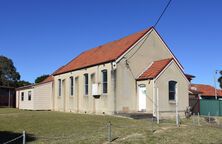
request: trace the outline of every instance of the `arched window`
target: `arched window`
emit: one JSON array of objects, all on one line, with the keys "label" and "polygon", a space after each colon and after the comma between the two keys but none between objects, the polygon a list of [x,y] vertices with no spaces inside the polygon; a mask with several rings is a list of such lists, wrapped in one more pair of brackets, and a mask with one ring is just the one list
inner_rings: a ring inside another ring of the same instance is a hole
[{"label": "arched window", "polygon": [[177,82],[175,81],[169,81],[169,100],[175,100],[176,94],[176,86]]}]

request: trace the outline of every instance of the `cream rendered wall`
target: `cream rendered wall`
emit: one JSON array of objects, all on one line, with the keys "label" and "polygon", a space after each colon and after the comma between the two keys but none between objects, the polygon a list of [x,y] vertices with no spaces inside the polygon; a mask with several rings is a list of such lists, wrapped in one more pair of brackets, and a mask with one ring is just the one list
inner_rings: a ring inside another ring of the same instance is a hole
[{"label": "cream rendered wall", "polygon": [[[137,43],[131,51],[124,55],[124,56],[117,64],[117,80],[116,84],[117,108],[117,112],[124,112],[122,111],[128,109],[129,112],[137,112],[138,110],[137,97],[137,93],[136,78],[150,66],[153,61],[169,58],[173,57],[173,56],[167,48],[165,44],[163,43],[158,35],[155,31],[152,31],[147,39],[141,39],[141,41]],[[150,87],[148,91],[152,93],[152,88]]]},{"label": "cream rendered wall", "polygon": [[33,92],[34,90],[34,105],[33,109],[36,110],[51,110],[52,108],[52,82],[47,82],[49,83],[40,84],[35,86]]},{"label": "cream rendered wall", "polygon": [[165,117],[170,115],[170,113],[173,117],[175,114],[176,109],[176,105],[175,101],[169,101],[168,92],[168,82],[172,80],[177,82],[177,87],[178,105],[178,111],[179,111],[181,116],[184,116],[184,112],[186,108],[189,104],[188,89],[189,83],[177,65],[174,61],[172,61],[165,71],[155,80],[155,91],[156,91],[158,87],[159,91],[159,105],[160,117]]},{"label": "cream rendered wall", "polygon": [[[56,75],[54,78],[54,110],[59,111],[73,112],[88,113],[103,113],[103,112],[111,114],[114,112],[114,89],[113,85],[111,82],[111,72],[112,70],[111,63],[105,63],[107,64],[103,64],[87,68],[74,71],[59,75]],[[101,94],[100,98],[99,99],[95,99],[92,95],[92,89],[91,74],[95,74],[95,82],[100,84],[99,85],[99,91],[102,93],[102,84],[101,86],[102,78],[102,72],[100,71],[104,70],[105,69],[107,70],[108,78],[108,92],[107,94]],[[89,74],[89,94],[86,96],[84,93],[84,76],[85,72]],[[64,82],[65,86],[61,86],[63,87],[64,94],[63,92],[61,96],[58,96],[58,79],[64,80]],[[69,79],[72,75],[75,79],[74,84],[74,96],[70,96],[70,83]]]},{"label": "cream rendered wall", "polygon": [[[16,97],[19,99],[17,99],[19,102],[19,107],[17,108],[22,109],[33,110],[34,106],[34,98],[35,100],[34,95],[34,93],[33,88],[28,89],[22,90],[17,91],[18,96]],[[31,91],[31,99],[29,102],[28,97],[28,92]],[[24,101],[21,101],[21,93],[24,92]]]},{"label": "cream rendered wall", "polygon": [[16,90],[16,108],[19,108],[19,102],[20,104],[19,97],[20,99],[20,94],[18,90]]}]

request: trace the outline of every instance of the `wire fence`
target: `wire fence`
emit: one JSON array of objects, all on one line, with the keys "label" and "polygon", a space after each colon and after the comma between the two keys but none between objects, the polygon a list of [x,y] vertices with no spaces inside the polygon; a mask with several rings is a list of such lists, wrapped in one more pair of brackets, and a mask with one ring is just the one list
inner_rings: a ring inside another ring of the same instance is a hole
[{"label": "wire fence", "polygon": [[196,116],[195,114],[191,117],[192,119],[192,124],[195,126],[209,126],[213,127],[222,128],[222,117],[215,116],[211,116],[209,112],[207,116],[203,115],[199,115],[199,112]]},{"label": "wire fence", "polygon": [[[97,130],[93,130],[93,134],[87,135],[82,135],[82,136],[77,133],[72,134],[67,136],[42,136],[26,135],[25,131],[23,131],[23,134],[13,139],[3,143],[3,144],[7,144],[14,143],[18,140],[20,139],[20,143],[24,144],[28,141],[25,140],[29,137],[30,138],[37,139],[43,141],[49,142],[50,141],[63,142],[67,140],[71,141],[77,138],[78,136],[78,141],[82,141],[94,139],[99,139],[96,136],[100,135],[100,139],[109,143],[114,141],[118,139],[124,139],[125,135],[121,133],[128,133],[124,131],[132,132],[130,133],[133,134],[139,134],[138,130],[145,131],[150,134],[155,133],[160,127],[161,126],[165,125],[170,126],[177,127],[176,122],[171,120],[161,120],[159,125],[158,123],[157,125],[157,120],[154,118],[150,119],[143,120],[143,123],[140,125],[129,125],[125,124],[121,125],[113,123],[110,121],[102,126],[102,124]],[[198,115],[193,114],[189,119],[179,119],[179,128],[181,125],[185,125],[193,127],[200,126],[198,127],[204,126],[208,126],[213,127],[222,128],[222,117],[210,116],[212,115],[205,116],[197,114]]]},{"label": "wire fence", "polygon": [[19,136],[15,138],[3,143],[4,144],[9,144],[14,142],[20,139],[22,139],[22,144],[25,144],[26,142],[26,135],[24,130],[22,134],[22,135]]}]

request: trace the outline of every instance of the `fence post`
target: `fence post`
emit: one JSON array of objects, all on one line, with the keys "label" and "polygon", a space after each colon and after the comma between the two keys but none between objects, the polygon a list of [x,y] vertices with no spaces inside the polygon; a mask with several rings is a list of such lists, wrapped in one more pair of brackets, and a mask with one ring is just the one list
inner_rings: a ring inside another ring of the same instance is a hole
[{"label": "fence post", "polygon": [[112,140],[111,129],[111,125],[112,125],[110,121],[109,121],[107,125],[108,129],[108,142],[111,142]]},{"label": "fence post", "polygon": [[195,118],[195,113],[193,113],[192,122],[193,120],[193,125],[195,125],[195,120],[194,116]]},{"label": "fence post", "polygon": [[208,122],[211,123],[210,115],[210,111],[208,114]]},{"label": "fence post", "polygon": [[154,132],[153,128],[153,124],[154,120],[153,119],[153,115],[152,117],[152,132]]},{"label": "fence post", "polygon": [[26,142],[26,138],[25,131],[23,131],[23,144],[27,143]]},{"label": "fence post", "polygon": [[198,111],[198,126],[200,126],[200,116]]}]

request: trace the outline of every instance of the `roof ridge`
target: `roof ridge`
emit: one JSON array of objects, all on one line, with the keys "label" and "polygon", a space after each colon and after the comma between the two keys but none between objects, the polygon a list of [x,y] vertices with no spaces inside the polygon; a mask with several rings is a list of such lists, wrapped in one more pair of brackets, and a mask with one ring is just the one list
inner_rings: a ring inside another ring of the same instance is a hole
[{"label": "roof ridge", "polygon": [[[89,50],[84,51],[70,61],[66,64],[60,69],[54,73],[52,74],[55,75],[65,73],[79,69],[81,69],[95,65],[112,61],[114,61],[127,51],[130,47],[143,37],[147,32],[149,32],[152,27],[149,28],[135,33],[133,33],[116,40],[108,42],[93,48],[87,49]],[[110,51],[112,52],[110,55]]]}]

